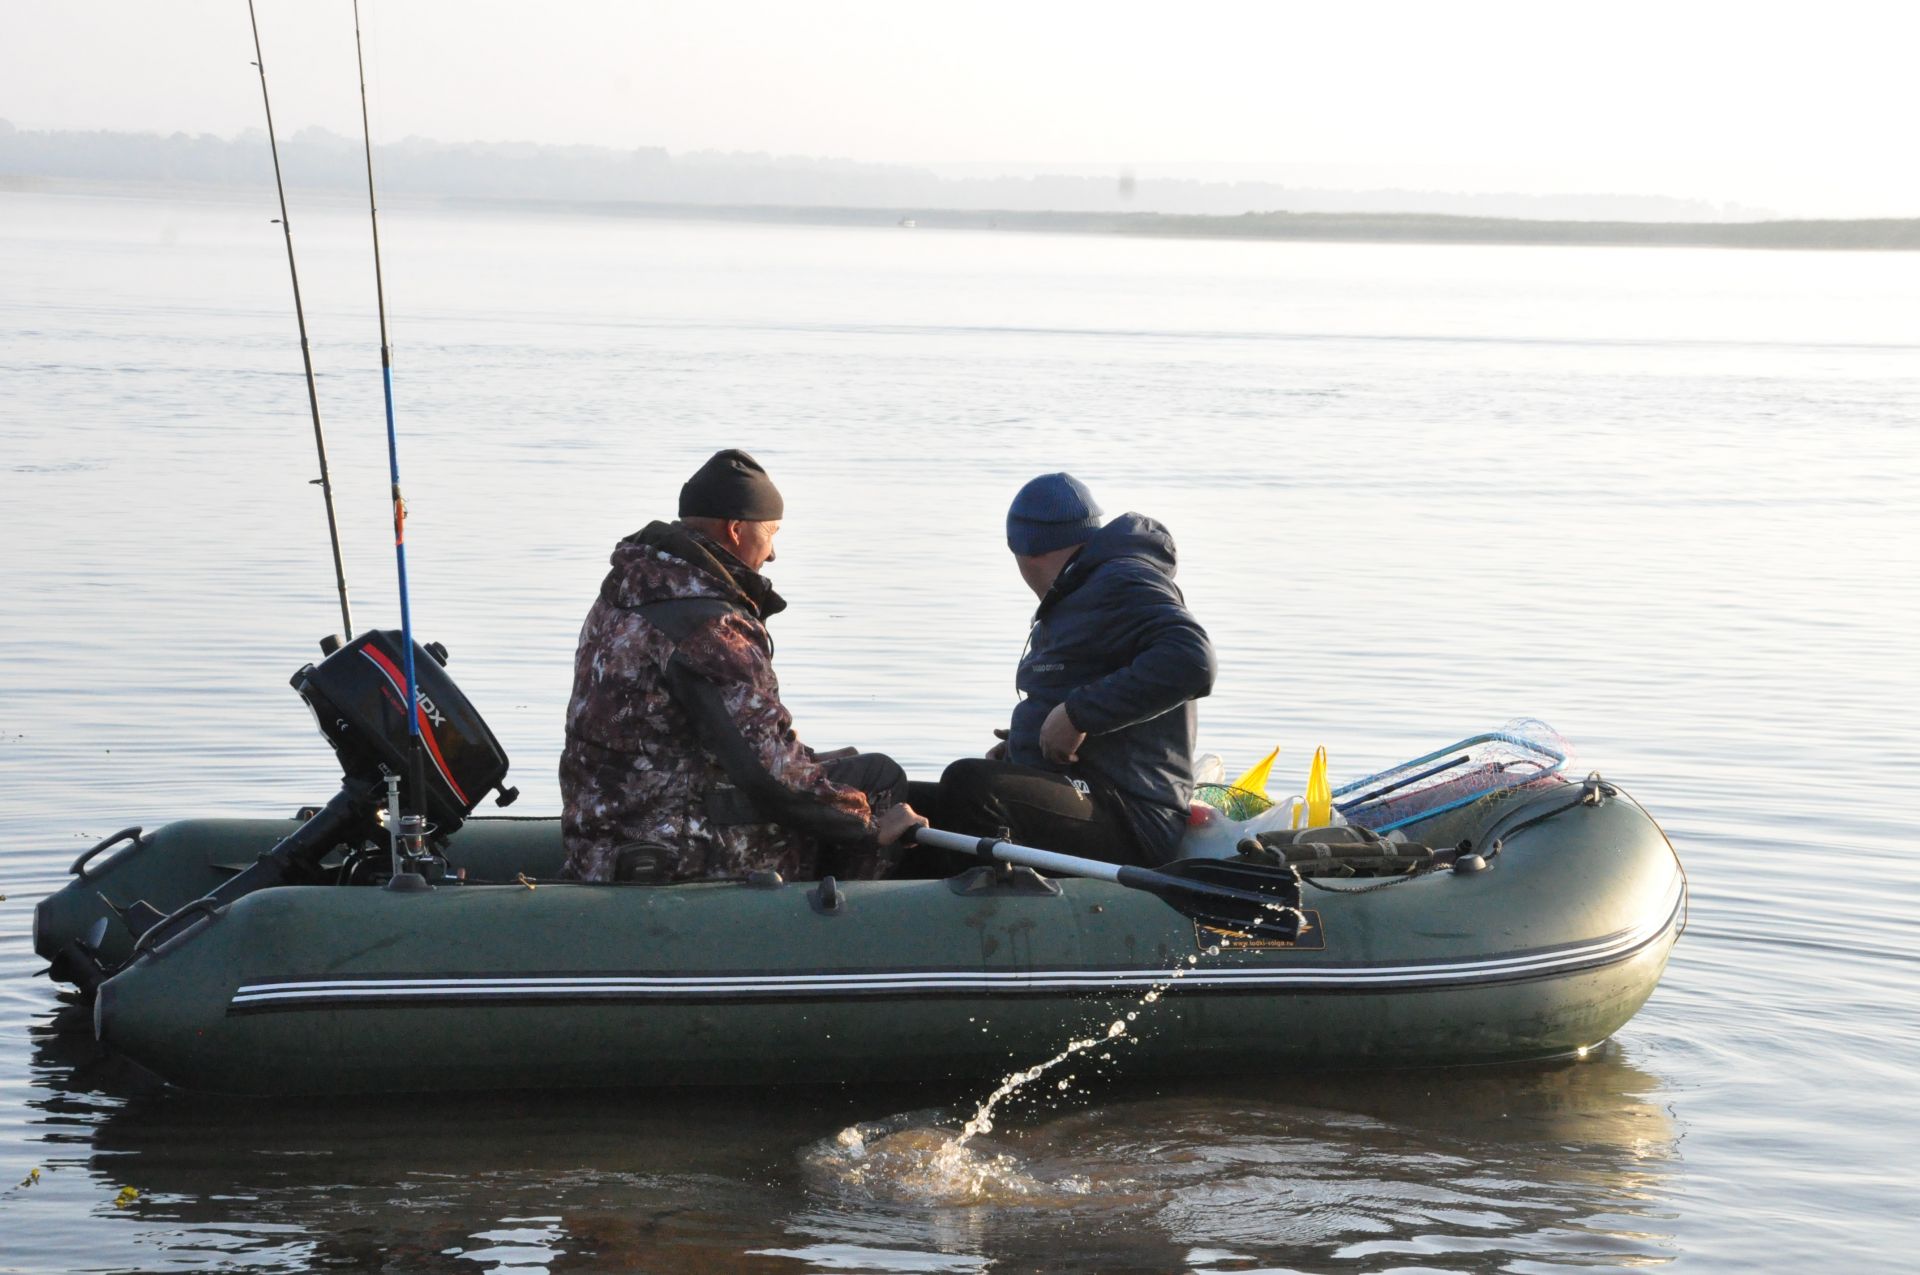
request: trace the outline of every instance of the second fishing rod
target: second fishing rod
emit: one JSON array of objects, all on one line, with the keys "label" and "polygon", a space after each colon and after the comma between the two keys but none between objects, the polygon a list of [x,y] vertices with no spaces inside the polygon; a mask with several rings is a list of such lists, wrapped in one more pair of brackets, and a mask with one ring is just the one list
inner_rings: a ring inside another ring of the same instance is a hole
[{"label": "second fishing rod", "polygon": [[374,178],[359,0],[353,2],[356,53],[373,254],[390,479],[390,488],[402,629],[406,713],[409,741],[408,797],[413,809],[402,814],[394,775],[389,777],[389,820],[397,880],[405,837],[407,857],[418,854],[424,833],[426,749],[420,733],[424,709],[419,694],[412,629],[405,540],[406,504],[401,485],[395,418],[391,343],[389,338],[380,247],[378,209]]},{"label": "second fishing rod", "polygon": [[301,348],[306,386],[318,456],[319,476],[313,483],[321,487],[327,520],[343,627],[342,640],[350,640],[354,633],[333,491],[310,346],[282,175],[256,11],[253,0],[247,0],[256,56],[253,64],[258,71],[280,212],[278,220],[283,230]]}]

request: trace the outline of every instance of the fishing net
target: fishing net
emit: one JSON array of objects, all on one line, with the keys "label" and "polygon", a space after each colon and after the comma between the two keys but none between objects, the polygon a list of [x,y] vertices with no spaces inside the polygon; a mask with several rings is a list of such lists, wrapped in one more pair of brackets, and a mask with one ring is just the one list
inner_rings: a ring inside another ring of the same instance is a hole
[{"label": "fishing net", "polygon": [[1224,783],[1198,783],[1194,789],[1194,799],[1222,812],[1228,819],[1237,822],[1253,818],[1271,808],[1274,802],[1262,794]]},{"label": "fishing net", "polygon": [[1566,741],[1547,724],[1536,719],[1518,719],[1497,730],[1479,734],[1335,789],[1335,808],[1352,823],[1381,832],[1408,827],[1475,803],[1566,782],[1563,772],[1570,767],[1571,751]]}]

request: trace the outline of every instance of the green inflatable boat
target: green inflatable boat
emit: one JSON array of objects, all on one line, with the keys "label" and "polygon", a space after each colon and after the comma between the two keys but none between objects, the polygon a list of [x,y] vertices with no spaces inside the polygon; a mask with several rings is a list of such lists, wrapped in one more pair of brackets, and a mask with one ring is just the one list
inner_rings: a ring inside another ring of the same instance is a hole
[{"label": "green inflatable boat", "polygon": [[[36,908],[34,946],[92,1003],[96,1033],[107,1045],[180,1087],[235,1092],[296,1093],[577,1086],[741,1085],[996,1077],[1054,1054],[1071,1038],[1105,1034],[1112,1068],[1132,1076],[1500,1062],[1579,1054],[1620,1029],[1653,991],[1685,920],[1685,878],[1665,834],[1636,802],[1596,776],[1572,783],[1551,772],[1427,809],[1396,832],[1354,826],[1238,837],[1228,857],[1184,859],[1155,872],[1088,864],[994,841],[937,837],[997,861],[942,879],[786,882],[770,874],[729,882],[593,885],[563,882],[557,819],[470,818],[474,798],[505,776],[505,758],[451,683],[421,678],[441,720],[428,779],[414,783],[426,816],[400,815],[398,838],[380,830],[381,785],[392,802],[402,768],[381,759],[396,734],[379,697],[340,675],[391,657],[392,635],[366,634],[295,677],[348,771],[339,797],[292,820],[193,820],[116,834],[80,857],[66,886]],[[1345,788],[1362,814],[1403,813],[1410,782],[1388,776]],[[427,836],[422,817],[452,832]]]}]

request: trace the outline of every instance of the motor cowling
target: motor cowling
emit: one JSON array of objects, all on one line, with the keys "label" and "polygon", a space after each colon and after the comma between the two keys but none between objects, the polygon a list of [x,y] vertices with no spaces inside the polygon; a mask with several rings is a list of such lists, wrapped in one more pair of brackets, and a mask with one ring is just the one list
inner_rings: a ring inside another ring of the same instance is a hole
[{"label": "motor cowling", "polygon": [[308,705],[347,777],[380,784],[388,773],[401,776],[404,804],[425,814],[441,837],[455,831],[490,789],[500,789],[499,804],[508,804],[519,794],[504,786],[508,757],[487,725],[444,668],[444,647],[414,645],[414,675],[417,688],[418,757],[407,721],[406,672],[402,634],[393,630],[369,630],[294,674],[290,683]]}]

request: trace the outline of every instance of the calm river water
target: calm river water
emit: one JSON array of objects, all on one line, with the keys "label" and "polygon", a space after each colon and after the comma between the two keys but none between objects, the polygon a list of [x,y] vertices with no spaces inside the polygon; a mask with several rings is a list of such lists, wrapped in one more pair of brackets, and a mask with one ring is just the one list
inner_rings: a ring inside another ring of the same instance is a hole
[{"label": "calm river water", "polygon": [[[1216,638],[1222,681],[1202,710],[1203,743],[1236,768],[1281,744],[1280,784],[1297,790],[1316,744],[1350,778],[1523,714],[1545,718],[1662,819],[1692,872],[1692,922],[1654,999],[1604,1050],[1574,1066],[1096,1087],[1012,1112],[964,1181],[917,1160],[857,1180],[838,1170],[832,1139],[856,1123],[924,1132],[968,1114],[977,1089],[217,1102],[154,1088],[66,1023],[29,947],[30,910],[80,849],[120,826],[209,813],[282,814],[332,793],[338,771],[286,680],[338,623],[281,241],[268,194],[224,200],[0,193],[0,1058],[0,1271],[1527,1271],[1672,1265],[1688,1270],[1910,1269],[1920,1237],[1920,944],[1915,802],[1920,710],[1920,255],[1176,242],[962,232],[703,225],[391,206],[383,215],[417,632],[451,647],[454,672],[515,758],[523,811],[551,811],[572,642],[615,539],[670,509],[684,474],[720,445],[757,452],[788,495],[774,580],[794,605],[775,625],[783,683],[808,741],[889,749],[920,774],[981,748],[1006,716],[1029,603],[1000,538],[1006,500],[1034,472],[1071,468],[1110,509],[1151,512],[1176,532],[1189,602]],[[295,197],[295,221],[360,625],[398,621],[386,530],[384,437],[364,210]]]}]

